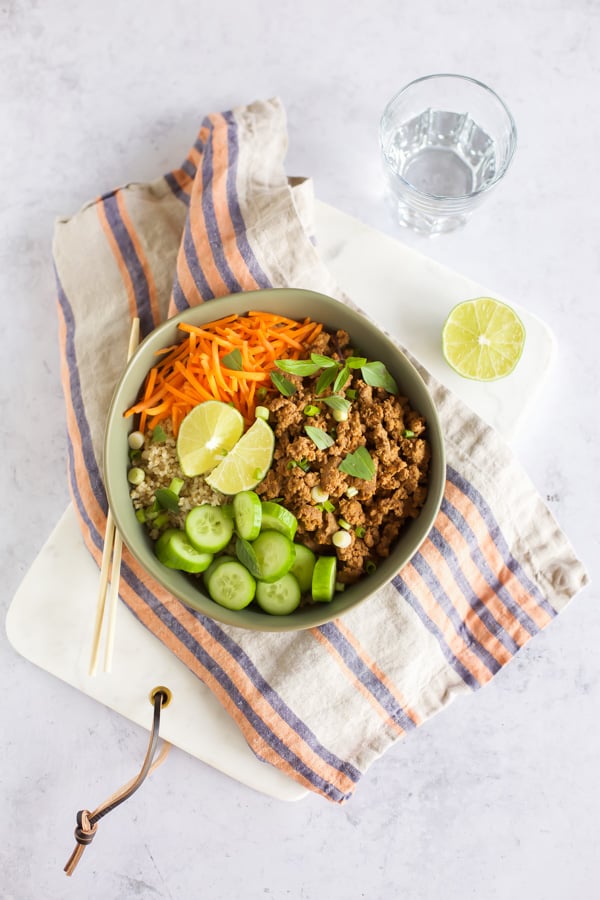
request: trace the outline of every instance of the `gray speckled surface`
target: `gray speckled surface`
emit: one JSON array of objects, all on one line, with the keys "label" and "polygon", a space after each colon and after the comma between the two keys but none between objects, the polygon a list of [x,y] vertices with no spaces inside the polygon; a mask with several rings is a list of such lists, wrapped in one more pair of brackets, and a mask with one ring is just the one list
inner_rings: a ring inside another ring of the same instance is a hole
[{"label": "gray speckled surface", "polygon": [[[203,114],[278,93],[287,107],[290,138],[288,172],[313,175],[318,197],[509,297],[546,320],[558,336],[558,357],[550,378],[516,440],[517,453],[591,571],[597,576],[598,540],[596,508],[600,467],[597,417],[591,416],[600,386],[597,361],[600,199],[595,175],[600,132],[598,107],[600,19],[595,3],[506,2],[499,5],[377,2],[358,7],[339,2],[170,2],[81,4],[59,0],[44,2],[0,3],[1,263],[3,336],[0,432],[6,456],[2,471],[3,610],[69,501],[64,471],[66,447],[50,247],[53,220],[119,183],[152,178],[183,159]],[[136,771],[145,748],[146,732],[20,658],[1,635],[0,664],[5,691],[0,779],[0,894],[8,900],[87,898],[338,898],[437,900],[516,898],[591,900],[597,896],[600,732],[600,618],[594,584],[470,703],[456,703],[375,764],[345,808],[337,808],[314,796],[289,804],[260,795],[177,750],[134,800],[106,819],[71,882],[61,871],[70,852],[75,810],[98,802]],[[381,198],[376,130],[379,113],[390,95],[412,77],[443,70],[470,73],[495,87],[510,104],[519,128],[519,147],[510,176],[464,231],[431,241],[395,231]]]}]

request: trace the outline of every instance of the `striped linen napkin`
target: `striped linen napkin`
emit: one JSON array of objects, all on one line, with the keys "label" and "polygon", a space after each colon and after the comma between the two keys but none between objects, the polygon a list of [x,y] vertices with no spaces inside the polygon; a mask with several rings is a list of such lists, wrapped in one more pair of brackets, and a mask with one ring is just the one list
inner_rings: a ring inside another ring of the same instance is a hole
[{"label": "striped linen napkin", "polygon": [[[240,728],[254,753],[313,791],[341,804],[350,797],[364,771],[391,745],[447,705],[453,697],[485,686],[528,640],[544,629],[588,580],[584,568],[503,441],[453,395],[424,372],[442,419],[447,445],[447,483],[442,507],[430,536],[411,562],[369,601],[330,624],[302,632],[261,634],[224,626],[187,608],[157,585],[125,550],[120,596],[133,613],[209,687]],[[131,184],[101,196],[72,217],[57,222],[53,247],[58,285],[58,309],[69,439],[68,471],[73,502],[87,547],[100,563],[107,508],[101,473],[103,432],[110,398],[125,359],[131,316],[139,316],[143,335],[175,311],[234,292],[284,286],[316,290],[347,301],[320,259],[311,236],[311,182],[291,183],[285,174],[286,128],[283,106],[277,99],[207,116],[183,166],[150,184]]]}]

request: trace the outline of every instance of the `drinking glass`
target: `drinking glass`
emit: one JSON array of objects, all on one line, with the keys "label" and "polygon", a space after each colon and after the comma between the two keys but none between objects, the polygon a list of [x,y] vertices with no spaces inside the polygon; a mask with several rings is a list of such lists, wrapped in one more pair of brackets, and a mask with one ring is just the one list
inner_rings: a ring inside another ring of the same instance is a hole
[{"label": "drinking glass", "polygon": [[380,144],[389,200],[395,220],[401,225],[427,235],[449,232],[464,225],[472,212],[501,180],[508,170],[516,148],[517,135],[514,120],[507,106],[493,90],[481,82],[466,76],[450,74],[434,74],[417,79],[400,90],[387,104],[380,121]]}]

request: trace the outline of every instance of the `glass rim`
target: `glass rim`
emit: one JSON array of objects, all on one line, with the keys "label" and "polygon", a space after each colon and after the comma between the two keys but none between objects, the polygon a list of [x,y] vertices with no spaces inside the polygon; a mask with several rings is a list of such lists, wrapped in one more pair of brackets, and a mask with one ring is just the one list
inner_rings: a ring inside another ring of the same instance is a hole
[{"label": "glass rim", "polygon": [[509,125],[509,151],[503,164],[490,182],[484,186],[469,193],[451,197],[427,192],[417,187],[409,180],[399,173],[394,173],[396,177],[413,192],[423,197],[439,201],[458,201],[477,197],[492,189],[506,173],[514,156],[517,145],[517,130],[515,121],[511,112],[504,100],[490,87],[483,82],[470,76],[453,73],[435,73],[417,78],[406,84],[387,102],[379,121],[379,136],[380,150],[387,164],[390,160],[385,148],[382,133],[382,126],[387,113],[400,97],[411,88],[423,82],[439,79],[455,79],[475,85],[496,100],[506,115]]}]

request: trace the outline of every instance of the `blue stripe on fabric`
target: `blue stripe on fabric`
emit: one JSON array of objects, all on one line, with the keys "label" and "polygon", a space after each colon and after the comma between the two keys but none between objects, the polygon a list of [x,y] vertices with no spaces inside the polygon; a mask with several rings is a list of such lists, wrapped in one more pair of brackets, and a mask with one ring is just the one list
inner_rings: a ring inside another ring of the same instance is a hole
[{"label": "blue stripe on fabric", "polygon": [[177,275],[175,275],[174,283],[172,291],[172,299],[175,306],[179,312],[181,312],[189,308],[189,304],[179,283]]},{"label": "blue stripe on fabric", "polygon": [[[484,603],[473,591],[461,568],[455,552],[435,526],[429,534],[429,539],[443,557],[458,587],[471,608],[492,635],[496,637],[513,656],[519,650],[519,646]],[[496,590],[490,585],[491,590],[497,594]]]},{"label": "blue stripe on fabric", "polygon": [[348,667],[374,698],[389,717],[405,731],[409,731],[416,728],[416,724],[410,717],[398,704],[397,700],[382,681],[378,678],[360,657],[356,650],[342,633],[334,622],[331,622],[319,627],[319,631],[324,635],[340,655]]},{"label": "blue stripe on fabric", "polygon": [[236,293],[242,290],[241,286],[235,277],[226,259],[216,217],[212,193],[212,186],[214,182],[214,171],[213,167],[214,151],[214,124],[210,122],[209,138],[206,142],[205,149],[202,159],[202,209],[207,235],[216,267],[230,293]]},{"label": "blue stripe on fabric", "polygon": [[[264,722],[243,695],[227,673],[190,633],[142,583],[128,565],[124,563],[122,567],[122,575],[130,586],[159,617],[164,624],[218,682],[238,709],[266,743],[270,745],[281,758],[287,762],[316,788],[337,802],[347,799],[347,795],[332,784],[326,781],[301,760]],[[195,613],[205,628],[213,621]]]},{"label": "blue stripe on fabric", "polygon": [[81,445],[83,458],[90,480],[93,493],[102,511],[106,514],[108,507],[106,495],[98,464],[94,454],[90,429],[85,412],[75,350],[75,322],[72,309],[59,278],[58,273],[55,268],[55,276],[57,288],[58,301],[62,311],[66,328],[65,351],[65,358],[69,374],[70,394],[75,418],[81,439]]},{"label": "blue stripe on fabric", "polygon": [[179,184],[171,172],[163,176],[170,189],[175,196],[189,208],[190,197]]},{"label": "blue stripe on fabric", "polygon": [[185,159],[180,168],[193,179],[196,176],[197,168],[189,159]]},{"label": "blue stripe on fabric", "polygon": [[116,194],[102,200],[108,222],[119,248],[133,284],[137,313],[140,320],[140,330],[143,337],[148,334],[154,329],[155,324],[150,299],[150,291],[148,282],[136,250],[124,222],[119,209]]},{"label": "blue stripe on fabric", "polygon": [[190,221],[188,216],[184,229],[183,246],[189,269],[193,279],[202,299],[207,300],[213,299],[215,295],[209,286],[197,256],[196,249],[192,238]]},{"label": "blue stripe on fabric", "polygon": [[537,586],[529,577],[518,562],[512,555],[499,525],[486,501],[476,488],[451,467],[447,466],[447,477],[455,486],[465,494],[472,503],[477,506],[499,551],[503,556],[506,566],[520,582],[526,591],[534,597],[539,606],[545,610],[550,616],[555,617],[557,612],[543,595]]},{"label": "blue stripe on fabric", "polygon": [[237,172],[239,157],[239,145],[237,137],[237,125],[233,112],[229,111],[222,114],[228,125],[228,152],[229,164],[227,174],[227,194],[229,213],[234,227],[238,249],[251,274],[260,288],[267,288],[272,287],[272,283],[260,266],[248,241],[246,234],[246,227],[240,208],[237,190]]},{"label": "blue stripe on fabric", "polygon": [[281,717],[304,741],[320,758],[356,783],[361,778],[361,772],[354,767],[350,763],[339,758],[320,743],[314,734],[306,725],[287,705],[264,678],[251,659],[240,646],[224,632],[217,622],[203,617],[202,624],[209,632],[238,662],[257,689],[268,701],[273,708]]},{"label": "blue stripe on fabric", "polygon": [[417,553],[411,560],[412,565],[422,578],[437,604],[443,611],[452,625],[456,634],[460,637],[471,651],[476,655],[492,675],[496,674],[502,666],[493,656],[475,637],[452,603],[430,566],[424,558],[421,553]]},{"label": "blue stripe on fabric", "polygon": [[447,644],[441,631],[427,615],[416,597],[402,578],[400,574],[391,581],[395,588],[405,599],[426,627],[436,638],[443,654],[450,666],[454,669],[464,682],[474,690],[479,688],[480,684],[477,680],[460,661],[455,655]]}]

